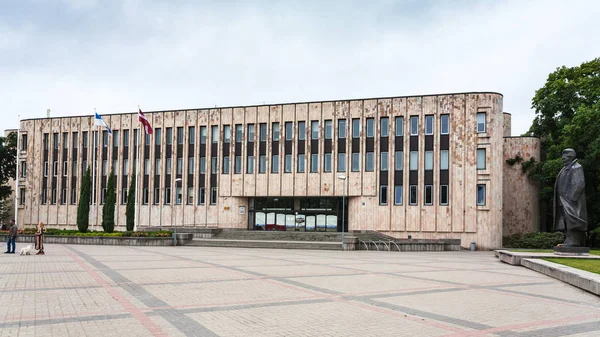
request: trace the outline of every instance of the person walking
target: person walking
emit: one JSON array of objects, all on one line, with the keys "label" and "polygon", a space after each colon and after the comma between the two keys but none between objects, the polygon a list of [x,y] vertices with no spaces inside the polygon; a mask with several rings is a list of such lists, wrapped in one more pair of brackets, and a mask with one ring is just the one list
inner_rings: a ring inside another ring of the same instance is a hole
[{"label": "person walking", "polygon": [[45,230],[45,226],[43,222],[40,222],[37,228],[37,230],[35,234],[35,249],[39,252],[35,254],[37,255],[45,255],[44,250],[43,242],[43,238]]},{"label": "person walking", "polygon": [[15,252],[16,240],[18,230],[18,226],[13,219],[10,220],[11,226],[9,230],[9,234],[7,240],[7,250],[4,254],[14,254]]}]

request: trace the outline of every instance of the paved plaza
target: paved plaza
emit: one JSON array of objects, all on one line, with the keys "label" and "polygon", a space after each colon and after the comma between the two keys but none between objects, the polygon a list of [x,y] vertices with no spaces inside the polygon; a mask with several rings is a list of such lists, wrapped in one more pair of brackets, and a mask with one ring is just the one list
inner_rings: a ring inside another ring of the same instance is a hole
[{"label": "paved plaza", "polygon": [[489,252],[445,252],[401,253],[356,251],[352,252],[184,247],[130,247],[57,245],[47,244],[45,256],[25,256],[0,254],[0,336],[351,336],[600,336],[600,298],[525,268],[502,264]]}]

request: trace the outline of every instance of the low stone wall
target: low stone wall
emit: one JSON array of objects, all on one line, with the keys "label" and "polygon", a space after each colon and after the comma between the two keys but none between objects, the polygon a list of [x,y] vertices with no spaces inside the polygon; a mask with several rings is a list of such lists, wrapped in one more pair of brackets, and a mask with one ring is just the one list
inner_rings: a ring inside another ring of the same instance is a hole
[{"label": "low stone wall", "polygon": [[[95,236],[68,236],[44,235],[44,244],[66,244],[89,245],[107,245],[130,246],[173,246],[174,242],[173,237],[117,237]],[[177,237],[178,240],[177,245],[183,245],[192,239],[192,235],[184,233],[180,234],[178,232]],[[35,243],[35,235],[19,235],[17,238],[17,242],[30,243]],[[4,237],[1,241],[7,241]]]}]

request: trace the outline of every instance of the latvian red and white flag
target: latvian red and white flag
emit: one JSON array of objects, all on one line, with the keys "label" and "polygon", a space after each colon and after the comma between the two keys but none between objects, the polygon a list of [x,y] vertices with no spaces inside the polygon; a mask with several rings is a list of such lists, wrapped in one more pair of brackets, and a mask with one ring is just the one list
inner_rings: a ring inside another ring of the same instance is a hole
[{"label": "latvian red and white flag", "polygon": [[153,130],[148,120],[142,111],[139,108],[138,117],[139,121],[141,122],[144,128],[145,132],[145,134],[152,134],[153,132]]}]

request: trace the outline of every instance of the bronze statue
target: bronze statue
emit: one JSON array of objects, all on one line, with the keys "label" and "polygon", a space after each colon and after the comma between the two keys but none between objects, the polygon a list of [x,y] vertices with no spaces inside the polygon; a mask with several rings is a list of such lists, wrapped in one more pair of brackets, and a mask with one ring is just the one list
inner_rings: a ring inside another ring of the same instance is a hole
[{"label": "bronze statue", "polygon": [[569,148],[562,151],[562,157],[563,167],[557,176],[554,189],[554,216],[555,230],[564,232],[565,236],[565,240],[563,246],[570,247],[579,247],[583,246],[586,232],[588,227],[585,192],[585,185],[583,169],[576,159],[576,152]]}]

